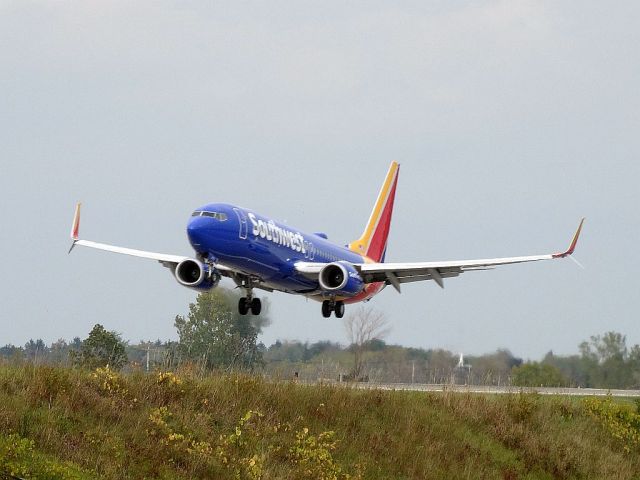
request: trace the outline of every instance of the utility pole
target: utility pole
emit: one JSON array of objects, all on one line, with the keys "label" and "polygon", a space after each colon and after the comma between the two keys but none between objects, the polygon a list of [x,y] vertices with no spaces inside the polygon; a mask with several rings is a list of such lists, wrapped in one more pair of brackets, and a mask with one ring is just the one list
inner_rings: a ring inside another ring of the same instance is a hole
[{"label": "utility pole", "polygon": [[146,358],[146,371],[149,372],[149,358],[150,350],[150,346],[148,343],[147,347]]},{"label": "utility pole", "polygon": [[415,374],[415,360],[412,360],[412,367],[411,384],[415,383],[414,382]]}]

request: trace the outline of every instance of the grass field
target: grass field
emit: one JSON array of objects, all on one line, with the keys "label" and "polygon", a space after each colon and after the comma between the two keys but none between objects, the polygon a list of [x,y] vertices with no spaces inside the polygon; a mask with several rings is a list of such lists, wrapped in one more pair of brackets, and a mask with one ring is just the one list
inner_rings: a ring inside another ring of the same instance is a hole
[{"label": "grass field", "polygon": [[544,478],[573,478],[640,479],[640,418],[633,403],[606,399],[549,398],[530,394],[487,396],[473,394],[371,391],[329,386],[302,386],[287,382],[267,382],[258,377],[238,375],[197,378],[187,372],[119,375],[108,370],[88,371],[26,366],[0,366],[0,471],[26,478],[238,478],[373,479]]}]

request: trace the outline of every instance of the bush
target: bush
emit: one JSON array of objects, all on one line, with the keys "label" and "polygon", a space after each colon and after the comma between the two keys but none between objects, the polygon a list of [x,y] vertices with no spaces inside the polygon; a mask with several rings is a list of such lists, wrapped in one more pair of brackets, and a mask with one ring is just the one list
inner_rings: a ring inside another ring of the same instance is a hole
[{"label": "bush", "polygon": [[68,462],[61,462],[49,459],[34,450],[34,442],[15,434],[0,435],[0,473],[4,473],[14,477],[53,480],[72,480],[90,478],[88,474],[77,467]]},{"label": "bush", "polygon": [[512,384],[516,386],[539,387],[559,387],[568,385],[568,380],[557,367],[547,364],[543,364],[536,362],[524,364],[520,366],[516,366],[512,368]]},{"label": "bush", "polygon": [[609,395],[606,399],[588,398],[583,401],[588,413],[598,420],[602,427],[609,432],[611,436],[618,440],[622,443],[624,451],[628,453],[634,448],[640,445],[640,414],[629,406],[613,402],[612,398]]}]

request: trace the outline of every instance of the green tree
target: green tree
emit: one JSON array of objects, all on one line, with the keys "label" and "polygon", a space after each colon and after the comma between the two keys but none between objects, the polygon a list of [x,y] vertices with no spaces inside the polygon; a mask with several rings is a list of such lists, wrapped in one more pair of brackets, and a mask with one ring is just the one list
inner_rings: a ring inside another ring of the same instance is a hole
[{"label": "green tree", "polygon": [[22,347],[18,347],[11,344],[8,344],[0,348],[0,356],[7,360],[9,360],[13,363],[18,363],[23,360],[24,355],[24,351]]},{"label": "green tree", "polygon": [[576,354],[567,356],[560,356],[556,355],[550,350],[545,356],[542,363],[551,365],[559,369],[566,378],[569,379],[572,386],[588,387],[589,383],[588,369],[586,367],[587,364],[581,356]]},{"label": "green tree", "polygon": [[61,364],[69,360],[69,347],[67,343],[64,339],[61,338],[54,342],[53,342],[49,348],[49,352],[48,359],[49,363],[57,364]]},{"label": "green tree", "polygon": [[32,338],[24,345],[24,353],[26,358],[31,361],[36,361],[42,359],[48,353],[48,349],[46,345],[42,339],[37,339],[35,342]]},{"label": "green tree", "polygon": [[[631,376],[630,383],[627,387],[636,389],[640,387],[640,345],[636,344],[630,349],[628,357],[628,366]],[[639,414],[640,412],[640,403],[639,405]]]},{"label": "green tree", "polygon": [[493,385],[497,385],[504,384],[511,373],[513,368],[522,364],[522,359],[516,357],[507,349],[499,349],[494,352],[478,356],[467,356],[468,364],[472,365],[472,372],[474,380],[482,384]]},{"label": "green tree", "polygon": [[111,331],[107,331],[101,324],[96,324],[91,331],[87,339],[83,340],[78,351],[74,351],[70,352],[71,357],[74,364],[91,369],[108,366],[115,370],[121,369],[128,361],[125,349],[125,344],[121,339],[120,335]]},{"label": "green tree", "polygon": [[552,365],[535,362],[532,362],[513,367],[512,372],[512,384],[517,386],[542,387],[556,387],[565,386],[569,383],[567,379],[558,368]]},{"label": "green tree", "polygon": [[604,334],[590,337],[590,341],[582,342],[579,347],[584,364],[588,374],[588,386],[604,388],[628,388],[634,384],[634,373],[633,365],[636,354],[633,347],[631,356],[626,344],[626,336],[616,332],[611,331]]},{"label": "green tree", "polygon": [[198,295],[196,302],[189,305],[189,312],[186,317],[179,315],[174,318],[179,337],[179,351],[182,357],[198,363],[207,369],[220,368],[238,368],[251,370],[262,363],[262,354],[257,344],[257,336],[268,322],[266,312],[268,304],[263,301],[263,311],[260,316],[240,315],[237,310],[237,305],[240,295],[227,289],[219,287]]}]

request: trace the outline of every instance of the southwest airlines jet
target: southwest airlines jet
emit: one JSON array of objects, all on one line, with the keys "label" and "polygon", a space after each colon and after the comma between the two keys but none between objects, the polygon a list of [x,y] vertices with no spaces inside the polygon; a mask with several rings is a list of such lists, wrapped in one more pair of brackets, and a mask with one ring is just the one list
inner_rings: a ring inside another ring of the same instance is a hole
[{"label": "southwest airlines jet", "polygon": [[239,314],[260,315],[261,299],[254,296],[254,289],[302,295],[322,302],[322,315],[329,318],[333,311],[336,317],[343,318],[346,304],[367,301],[390,284],[400,293],[402,283],[431,280],[444,287],[444,278],[456,277],[467,271],[486,270],[501,265],[563,258],[573,254],[584,220],[582,220],[567,250],[561,253],[515,257],[472,260],[402,263],[384,263],[399,172],[399,163],[392,162],[362,236],[344,247],[334,244],[322,233],[305,233],[293,227],[275,221],[252,210],[224,203],[207,204],[193,212],[187,226],[187,236],[195,252],[194,258],[125,248],[79,239],[80,203],[76,206],[71,233],[73,243],[69,252],[77,245],[138,257],[156,260],[171,270],[178,282],[184,286],[202,291],[216,287],[222,277],[230,277],[245,293],[238,305]]}]

